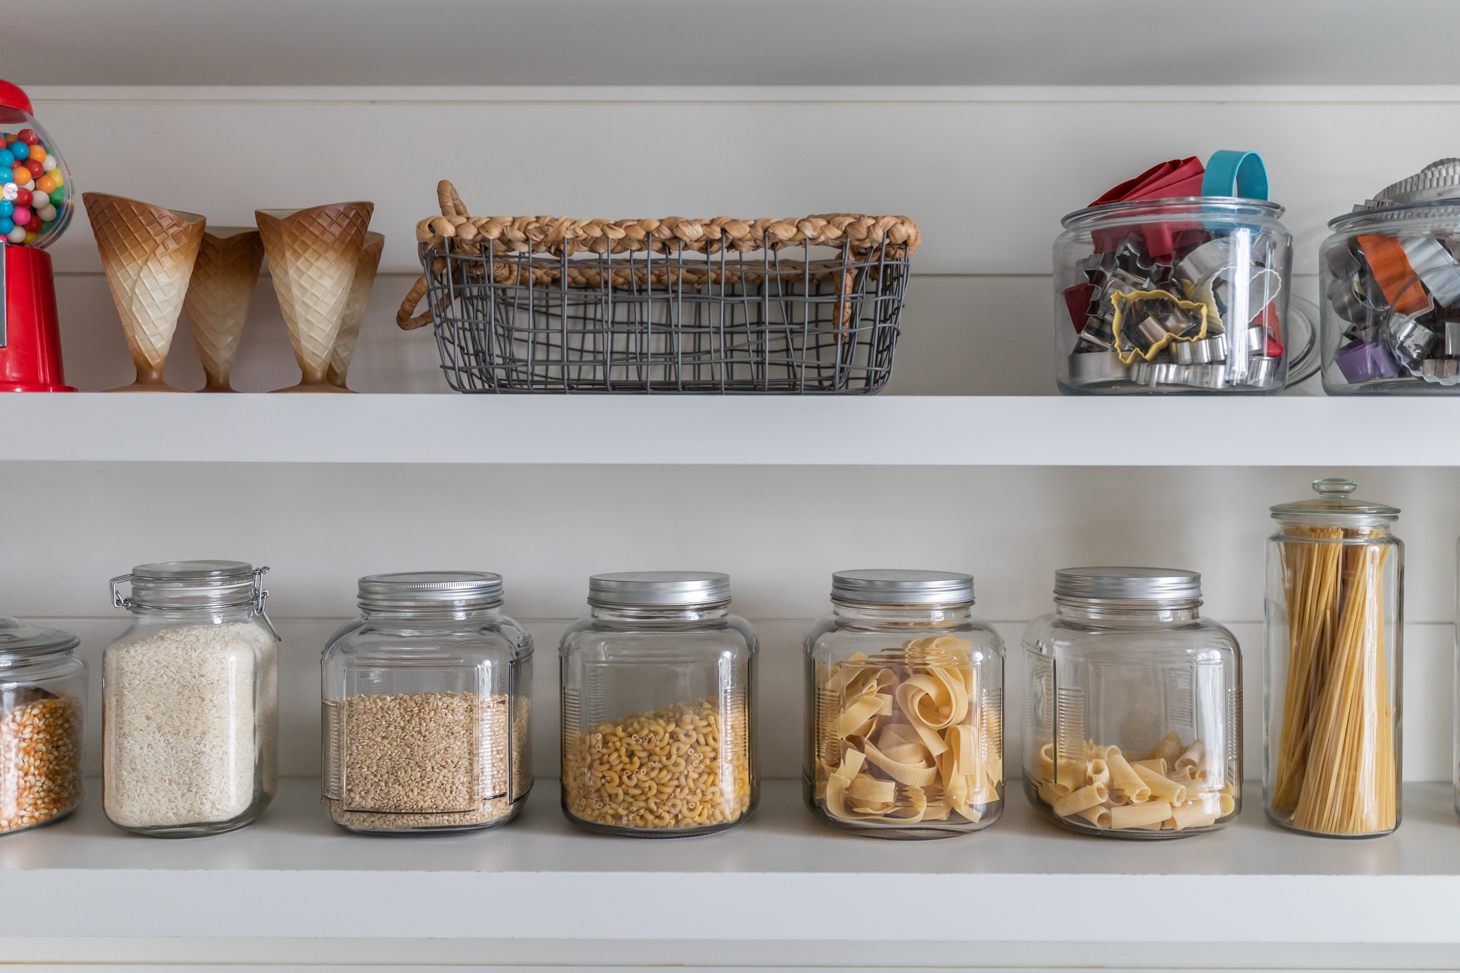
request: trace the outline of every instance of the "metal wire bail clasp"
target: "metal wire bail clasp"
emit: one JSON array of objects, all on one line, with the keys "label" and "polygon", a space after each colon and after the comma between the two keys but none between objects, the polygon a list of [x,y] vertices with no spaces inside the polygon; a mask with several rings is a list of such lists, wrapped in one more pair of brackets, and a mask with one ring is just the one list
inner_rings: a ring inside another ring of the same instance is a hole
[{"label": "metal wire bail clasp", "polygon": [[132,579],[132,574],[127,574],[110,579],[109,586],[112,602],[115,608],[130,608],[132,603],[130,598],[123,598],[118,590],[118,584],[123,582],[130,583]]},{"label": "metal wire bail clasp", "polygon": [[265,602],[270,593],[262,585],[262,577],[271,569],[267,566],[262,566],[253,571],[254,588],[253,609],[263,620],[276,641],[282,642],[282,638],[273,624],[265,609]]}]

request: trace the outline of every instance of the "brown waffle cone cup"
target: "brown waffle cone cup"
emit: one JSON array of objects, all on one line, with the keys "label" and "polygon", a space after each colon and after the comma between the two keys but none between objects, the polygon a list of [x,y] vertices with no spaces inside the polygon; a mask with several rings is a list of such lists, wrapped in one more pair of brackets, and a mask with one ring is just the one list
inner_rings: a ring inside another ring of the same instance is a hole
[{"label": "brown waffle cone cup", "polygon": [[331,352],[327,376],[329,382],[339,388],[347,390],[347,375],[383,251],[384,235],[376,232],[367,232],[350,291],[341,325]]},{"label": "brown waffle cone cup", "polygon": [[204,392],[232,392],[230,374],[259,274],[264,252],[259,232],[253,227],[208,227],[204,233],[184,303],[187,319],[206,377]]},{"label": "brown waffle cone cup", "polygon": [[256,220],[269,261],[273,283],[302,377],[300,385],[276,391],[305,392],[343,392],[328,381],[327,372],[333,346],[342,322],[373,207],[371,202],[346,202],[295,210],[256,210]]},{"label": "brown waffle cone cup", "polygon": [[112,391],[180,391],[163,382],[162,372],[207,222],[201,215],[177,211],[109,194],[86,192],[83,198],[136,372],[136,383]]}]

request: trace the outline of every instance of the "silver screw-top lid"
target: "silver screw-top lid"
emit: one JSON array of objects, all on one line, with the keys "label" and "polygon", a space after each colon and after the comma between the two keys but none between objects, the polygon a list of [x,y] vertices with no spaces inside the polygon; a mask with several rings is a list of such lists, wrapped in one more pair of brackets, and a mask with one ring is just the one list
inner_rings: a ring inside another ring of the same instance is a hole
[{"label": "silver screw-top lid", "polygon": [[[249,563],[229,560],[195,560],[151,563],[135,566],[130,574],[112,579],[114,605],[136,609],[176,610],[241,607],[256,602],[260,574],[269,570],[265,567],[256,571]],[[119,582],[130,582],[131,596],[123,600],[115,590]]]},{"label": "silver screw-top lid", "polygon": [[12,617],[0,617],[0,658],[40,655],[56,651],[75,649],[79,644],[78,637],[65,631],[35,626]]},{"label": "silver screw-top lid", "polygon": [[465,571],[423,571],[380,574],[362,577],[358,582],[358,606],[366,610],[469,610],[491,608],[501,605],[503,600],[503,579],[496,573]]},{"label": "silver screw-top lid", "polygon": [[953,572],[893,569],[861,569],[833,573],[831,598],[838,601],[887,605],[961,605],[974,603],[974,580],[971,575]]},{"label": "silver screw-top lid", "polygon": [[1060,569],[1055,573],[1055,597],[1105,601],[1157,601],[1168,602],[1197,600],[1201,597],[1200,574],[1192,571],[1162,568],[1101,566]]},{"label": "silver screw-top lid", "polygon": [[723,573],[686,571],[650,571],[601,574],[590,577],[588,603],[594,606],[643,607],[681,607],[724,604],[731,600],[729,575]]}]

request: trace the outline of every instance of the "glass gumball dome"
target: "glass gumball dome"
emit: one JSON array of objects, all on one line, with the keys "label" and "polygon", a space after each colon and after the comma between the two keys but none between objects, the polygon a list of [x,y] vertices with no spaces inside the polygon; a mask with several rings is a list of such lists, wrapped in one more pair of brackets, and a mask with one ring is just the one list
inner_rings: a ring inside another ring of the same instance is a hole
[{"label": "glass gumball dome", "polygon": [[33,115],[30,100],[18,86],[0,80],[0,194],[0,233],[8,243],[44,248],[59,238],[69,224],[73,210],[73,191],[68,170],[53,141]]}]

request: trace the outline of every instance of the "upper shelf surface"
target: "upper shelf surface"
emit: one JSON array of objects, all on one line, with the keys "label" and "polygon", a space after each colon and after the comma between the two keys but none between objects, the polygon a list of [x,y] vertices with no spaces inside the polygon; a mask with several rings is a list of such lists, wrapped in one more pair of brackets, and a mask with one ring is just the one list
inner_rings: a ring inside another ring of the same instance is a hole
[{"label": "upper shelf surface", "polygon": [[1044,0],[1012,4],[1006,0],[705,0],[418,0],[251,0],[247,3],[186,0],[70,0],[8,5],[0,49],[6,79],[25,85],[1027,85],[1435,84],[1452,58],[1452,0],[1294,0],[1152,5],[1142,0]]},{"label": "upper shelf surface", "polygon": [[887,396],[835,397],[339,395],[190,395],[77,393],[0,395],[0,460],[553,464],[1174,466],[1460,466],[1460,438],[1446,432],[1460,427],[1460,398],[986,397]]},{"label": "upper shelf surface", "polygon": [[1169,942],[1179,944],[1170,965],[1193,961],[1178,952],[1200,942],[1460,942],[1460,842],[1447,784],[1406,785],[1403,826],[1391,837],[1360,842],[1307,838],[1283,832],[1265,821],[1256,783],[1236,825],[1216,834],[1162,842],[1109,841],[1075,836],[1038,818],[1015,787],[1002,820],[980,835],[934,842],[877,841],[845,835],[818,825],[803,807],[796,781],[767,781],[757,813],[742,827],[706,838],[655,841],[587,835],[568,824],[558,808],[557,781],[540,780],[519,820],[502,829],[471,835],[410,840],[349,835],[331,824],[318,803],[318,780],[287,779],[259,824],[231,834],[180,842],[127,836],[104,821],[95,779],[79,812],[66,822],[0,840],[0,892],[7,904],[0,935],[58,936],[363,937],[586,939],[922,940],[1060,942]]}]

